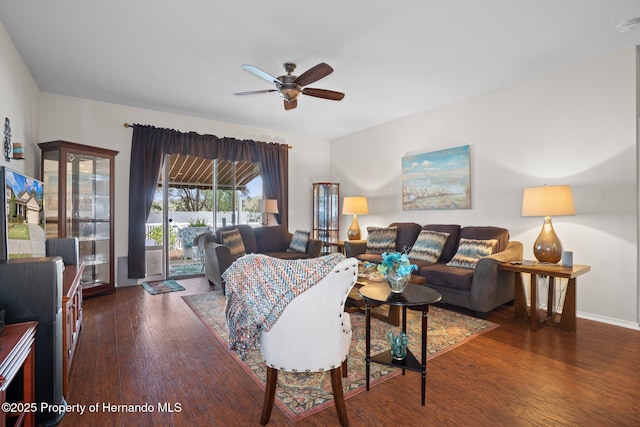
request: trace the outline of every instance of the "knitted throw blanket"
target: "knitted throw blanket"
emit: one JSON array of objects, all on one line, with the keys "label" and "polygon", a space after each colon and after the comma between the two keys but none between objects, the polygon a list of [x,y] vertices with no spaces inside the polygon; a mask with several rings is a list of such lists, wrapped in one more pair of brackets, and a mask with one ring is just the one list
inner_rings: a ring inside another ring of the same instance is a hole
[{"label": "knitted throw blanket", "polygon": [[243,359],[246,352],[256,348],[262,331],[267,331],[275,322],[282,311],[290,301],[322,279],[345,257],[340,252],[318,258],[290,260],[284,260],[259,254],[249,254],[238,259],[222,274],[226,284],[226,303],[225,312],[229,333],[229,348],[236,351]]}]

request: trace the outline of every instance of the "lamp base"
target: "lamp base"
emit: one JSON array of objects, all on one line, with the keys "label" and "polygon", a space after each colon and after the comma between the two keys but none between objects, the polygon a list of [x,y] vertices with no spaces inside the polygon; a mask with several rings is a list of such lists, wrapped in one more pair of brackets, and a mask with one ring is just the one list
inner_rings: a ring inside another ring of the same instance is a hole
[{"label": "lamp base", "polygon": [[539,235],[534,244],[533,250],[535,258],[540,262],[556,264],[561,260],[562,254],[562,245],[553,228],[550,216],[545,216],[543,227]]},{"label": "lamp base", "polygon": [[350,240],[360,240],[361,238],[361,232],[360,227],[357,220],[357,215],[354,214],[352,223],[351,224],[348,230],[347,236],[349,241]]},{"label": "lamp base", "polygon": [[264,217],[262,224],[264,226],[274,226],[279,225],[278,221],[273,213],[265,213],[263,219]]}]

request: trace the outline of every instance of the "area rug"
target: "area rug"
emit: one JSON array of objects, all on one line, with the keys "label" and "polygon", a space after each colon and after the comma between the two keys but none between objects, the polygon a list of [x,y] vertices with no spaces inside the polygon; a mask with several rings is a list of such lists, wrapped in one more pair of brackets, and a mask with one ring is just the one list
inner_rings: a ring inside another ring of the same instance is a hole
[{"label": "area rug", "polygon": [[[297,373],[279,372],[275,403],[290,421],[294,422],[333,405],[330,376],[326,373]],[[432,306],[429,311],[428,322],[427,361],[452,349],[483,333],[499,327],[495,323]],[[348,360],[348,377],[342,379],[345,399],[365,390],[365,316],[361,313],[351,313],[353,337]],[[219,341],[226,347],[228,346],[228,332],[224,311],[225,297],[219,290],[203,294],[182,296],[184,300]],[[263,390],[266,382],[266,369],[259,348],[247,354],[243,362],[235,352],[230,352],[234,358]],[[379,320],[371,318],[371,355],[390,349],[384,336],[390,329],[399,333],[400,329]],[[421,318],[421,313],[408,310],[407,333],[409,337],[408,346],[417,358],[421,359]],[[370,387],[402,373],[399,369],[374,363],[370,365],[371,374]],[[388,307],[379,307],[374,310],[388,310]]]},{"label": "area rug", "polygon": [[164,281],[143,282],[142,285],[149,294],[154,295],[171,292],[186,290],[179,283],[174,280],[166,280]]}]

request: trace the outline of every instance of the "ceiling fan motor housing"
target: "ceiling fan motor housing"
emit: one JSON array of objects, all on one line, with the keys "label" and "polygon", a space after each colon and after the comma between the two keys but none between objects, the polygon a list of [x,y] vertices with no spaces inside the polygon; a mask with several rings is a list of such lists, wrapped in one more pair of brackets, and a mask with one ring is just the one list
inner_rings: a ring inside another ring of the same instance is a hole
[{"label": "ceiling fan motor housing", "polygon": [[281,83],[278,87],[280,97],[287,101],[292,101],[296,99],[300,93],[302,89],[299,85],[295,83],[296,76],[290,75],[291,74],[278,77]]}]

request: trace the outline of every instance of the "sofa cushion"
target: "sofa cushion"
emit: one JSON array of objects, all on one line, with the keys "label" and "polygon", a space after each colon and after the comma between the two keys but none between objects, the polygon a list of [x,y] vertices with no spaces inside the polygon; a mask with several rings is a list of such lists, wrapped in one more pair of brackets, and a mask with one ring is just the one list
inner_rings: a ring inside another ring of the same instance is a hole
[{"label": "sofa cushion", "polygon": [[421,230],[421,226],[419,224],[410,222],[394,222],[389,225],[389,227],[397,227],[397,232],[395,246],[395,250],[399,252],[403,252],[404,251],[408,252],[414,244]]},{"label": "sofa cushion", "polygon": [[498,242],[496,239],[483,240],[467,239],[461,237],[459,243],[458,250],[452,259],[445,265],[450,266],[471,269],[475,269],[476,265],[480,258],[490,255],[494,252]]},{"label": "sofa cushion", "polygon": [[397,227],[367,227],[368,232],[366,253],[371,254],[381,254],[385,252],[395,252],[396,250]]},{"label": "sofa cushion", "polygon": [[409,258],[433,263],[438,261],[448,237],[450,233],[433,231],[427,230],[422,230],[415,241],[412,248],[408,254]]},{"label": "sofa cushion", "polygon": [[425,277],[427,285],[433,285],[463,290],[470,290],[475,270],[465,268],[453,267],[440,263],[421,268],[419,274]]},{"label": "sofa cushion", "polygon": [[310,234],[309,231],[296,230],[293,235],[290,242],[289,247],[287,250],[289,252],[306,252],[306,249]]},{"label": "sofa cushion", "polygon": [[276,225],[278,226],[259,227],[255,228],[254,231],[257,244],[257,252],[260,253],[265,254],[269,252],[285,252],[289,246],[290,238],[287,228],[283,225]]},{"label": "sofa cushion", "polygon": [[257,245],[256,238],[254,233],[254,229],[250,226],[246,224],[241,224],[237,225],[234,225],[217,228],[215,232],[216,240],[219,244],[223,244],[221,237],[221,232],[237,229],[240,231],[245,249],[246,253],[253,253],[257,252]]},{"label": "sofa cushion", "polygon": [[231,254],[236,259],[242,256],[246,255],[245,247],[243,243],[242,237],[238,229],[232,229],[234,230],[224,231],[220,233],[222,244],[228,247]]},{"label": "sofa cushion", "polygon": [[451,259],[455,254],[457,249],[460,232],[461,228],[460,225],[448,224],[431,224],[422,226],[422,230],[428,230],[440,232],[446,232],[450,234],[445,244],[441,255],[439,261],[445,263],[451,260]]},{"label": "sofa cushion", "polygon": [[494,253],[505,251],[509,241],[509,231],[504,228],[489,226],[469,226],[461,229],[460,232],[460,238],[474,239],[479,240],[487,240],[494,239],[498,240]]}]

